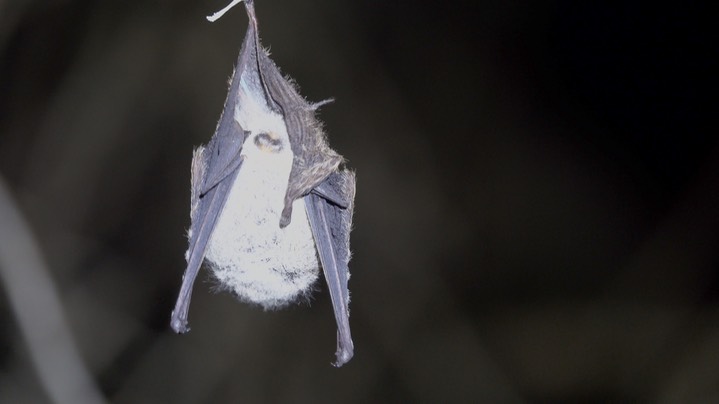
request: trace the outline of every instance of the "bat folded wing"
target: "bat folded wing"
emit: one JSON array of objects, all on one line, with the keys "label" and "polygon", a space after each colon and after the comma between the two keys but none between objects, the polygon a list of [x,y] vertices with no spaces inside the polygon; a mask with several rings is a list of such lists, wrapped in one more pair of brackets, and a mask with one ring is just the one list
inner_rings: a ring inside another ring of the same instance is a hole
[{"label": "bat folded wing", "polygon": [[309,194],[305,198],[307,213],[319,254],[321,263],[332,301],[338,331],[337,340],[338,345],[336,354],[337,359],[334,365],[338,367],[346,363],[352,358],[354,349],[349,324],[349,295],[348,286],[349,272],[348,263],[350,258],[349,239],[351,229],[355,188],[355,177],[352,172],[346,170],[333,173]]},{"label": "bat folded wing", "polygon": [[[184,333],[189,331],[187,321],[193,286],[203,261],[207,247],[218,219],[221,213],[243,159],[239,158],[235,163],[232,159],[227,159],[232,169],[228,174],[222,174],[211,187],[206,189],[206,181],[208,177],[207,167],[210,163],[210,159],[221,154],[216,152],[216,146],[211,142],[207,149],[201,147],[196,150],[192,160],[191,225],[189,235],[190,242],[186,257],[187,261],[187,267],[184,274],[180,291],[176,304],[171,316],[171,328],[178,333]],[[239,155],[239,149],[235,154]]]}]

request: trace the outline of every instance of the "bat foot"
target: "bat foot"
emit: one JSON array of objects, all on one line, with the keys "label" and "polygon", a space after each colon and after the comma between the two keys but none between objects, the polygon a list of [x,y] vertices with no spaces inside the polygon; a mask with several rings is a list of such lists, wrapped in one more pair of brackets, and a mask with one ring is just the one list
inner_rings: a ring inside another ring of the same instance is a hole
[{"label": "bat foot", "polygon": [[353,356],[353,350],[346,350],[342,349],[344,350],[337,351],[336,355],[337,359],[335,363],[333,363],[333,366],[338,368],[342,366],[351,360]]},{"label": "bat foot", "polygon": [[183,334],[188,332],[191,330],[189,329],[187,320],[185,319],[176,318],[176,317],[173,311],[171,320],[171,324],[170,324],[173,331],[179,334]]}]

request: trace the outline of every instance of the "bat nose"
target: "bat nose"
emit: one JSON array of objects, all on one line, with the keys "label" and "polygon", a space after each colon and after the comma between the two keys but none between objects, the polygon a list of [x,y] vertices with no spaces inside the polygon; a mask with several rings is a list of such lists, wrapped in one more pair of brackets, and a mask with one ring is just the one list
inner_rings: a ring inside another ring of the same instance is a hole
[{"label": "bat nose", "polygon": [[281,139],[275,134],[271,132],[266,133],[261,133],[255,136],[254,141],[255,145],[263,152],[272,153],[278,153],[282,151],[283,147],[283,143]]}]

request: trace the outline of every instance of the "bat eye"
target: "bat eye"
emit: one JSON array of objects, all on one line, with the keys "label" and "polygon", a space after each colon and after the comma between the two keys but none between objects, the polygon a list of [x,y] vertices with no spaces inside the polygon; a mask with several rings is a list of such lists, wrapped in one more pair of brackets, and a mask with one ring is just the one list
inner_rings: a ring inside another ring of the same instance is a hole
[{"label": "bat eye", "polygon": [[283,148],[282,140],[272,133],[261,133],[255,136],[254,143],[259,149],[264,152],[275,153],[279,153]]}]

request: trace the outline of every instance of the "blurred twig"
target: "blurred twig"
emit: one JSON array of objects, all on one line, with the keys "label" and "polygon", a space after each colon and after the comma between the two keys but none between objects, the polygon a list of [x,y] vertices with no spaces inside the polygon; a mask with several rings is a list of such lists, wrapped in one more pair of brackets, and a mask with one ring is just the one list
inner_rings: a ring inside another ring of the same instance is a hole
[{"label": "blurred twig", "polygon": [[32,362],[49,397],[56,403],[100,403],[104,401],[79,355],[65,319],[60,300],[38,246],[27,223],[24,219],[2,178],[0,178],[0,279],[6,290],[9,302],[29,351]]}]

